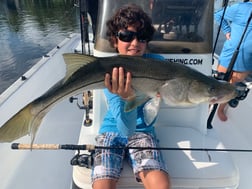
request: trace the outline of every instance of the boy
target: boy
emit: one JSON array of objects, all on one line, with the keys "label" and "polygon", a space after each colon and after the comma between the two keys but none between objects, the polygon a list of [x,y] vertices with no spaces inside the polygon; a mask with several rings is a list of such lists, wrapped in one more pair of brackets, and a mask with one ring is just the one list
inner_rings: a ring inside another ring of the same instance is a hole
[{"label": "boy", "polygon": [[[134,98],[134,91],[131,87],[131,74],[126,72],[126,77],[122,67],[118,68],[113,68],[112,75],[105,74],[105,95],[108,101],[109,109],[105,117],[96,140],[99,146],[122,147],[157,147],[153,123],[145,123],[144,114],[144,104],[136,109],[129,112],[124,112],[124,104]],[[169,177],[159,150],[130,149],[127,152],[123,149],[99,149],[95,151],[94,164],[92,175],[93,189],[115,189],[122,169],[122,165],[124,157],[128,157],[133,168],[137,181],[141,181],[146,189],[170,189],[170,184]],[[155,30],[149,17],[140,7],[134,4],[130,4],[124,6],[118,10],[115,14],[107,23],[108,28],[107,33],[111,46],[115,48],[119,54],[133,56],[144,56],[147,47],[147,43],[152,39]]]}]

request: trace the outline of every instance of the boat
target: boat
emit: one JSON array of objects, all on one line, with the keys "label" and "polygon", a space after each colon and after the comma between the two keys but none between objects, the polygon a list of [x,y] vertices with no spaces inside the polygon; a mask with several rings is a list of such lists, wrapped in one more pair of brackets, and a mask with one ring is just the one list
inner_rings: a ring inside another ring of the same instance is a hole
[{"label": "boat", "polygon": [[[221,122],[216,115],[208,125],[211,110],[207,103],[188,107],[171,107],[162,103],[155,126],[160,145],[164,148],[162,152],[170,174],[173,189],[247,189],[251,186],[252,168],[252,140],[250,136],[252,129],[250,125],[250,114],[252,106],[252,97],[250,92],[246,98],[238,101],[237,108],[228,108],[227,112],[229,119],[225,122]],[[92,188],[90,179],[92,159],[92,151],[82,148],[77,150],[73,147],[82,147],[88,145],[95,146],[95,139],[107,108],[106,101],[102,90],[93,90],[74,95],[58,103],[47,113],[42,122],[33,143],[44,144],[58,144],[69,145],[69,150],[60,149],[58,145],[41,150],[31,149],[31,136],[25,135],[15,140],[12,145],[6,142],[0,144],[0,149],[3,154],[0,159],[0,182],[1,189],[50,188],[88,189]],[[210,0],[158,0],[152,10],[147,0],[131,0],[131,2],[141,5],[152,17],[154,25],[157,31],[149,46],[149,52],[162,55],[168,61],[184,64],[210,76],[213,68],[216,64],[218,57],[213,55],[213,23],[214,1]],[[104,22],[110,17],[113,12],[108,10],[115,10],[126,2],[118,0],[104,0],[99,2],[98,17],[95,38],[93,34],[91,25],[86,26],[87,30],[82,30],[80,34],[72,34],[48,53],[35,65],[0,95],[0,127],[26,105],[42,95],[61,80],[65,76],[66,68],[62,54],[67,53],[83,53],[101,57],[117,55],[114,49],[110,48],[109,44],[105,37],[106,26]],[[118,183],[118,188],[143,188],[143,184],[136,182],[129,164],[125,161],[121,178]],[[17,150],[10,150],[20,144],[28,144],[28,148]],[[166,27],[170,20],[178,22],[167,32]],[[85,32],[89,32],[89,40],[82,40]],[[247,80],[245,85],[251,87],[251,80]],[[85,19],[87,19],[86,11],[83,11]]]}]

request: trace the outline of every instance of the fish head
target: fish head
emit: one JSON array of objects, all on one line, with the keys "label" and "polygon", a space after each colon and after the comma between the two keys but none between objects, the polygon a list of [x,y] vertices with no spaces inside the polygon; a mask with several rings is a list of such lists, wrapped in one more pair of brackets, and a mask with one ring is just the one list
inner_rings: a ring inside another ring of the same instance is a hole
[{"label": "fish head", "polygon": [[228,101],[236,97],[236,91],[234,86],[226,82],[222,82],[215,80],[217,79],[211,78],[206,76],[206,77],[194,79],[186,77],[175,78],[171,80],[166,81],[164,85],[159,88],[159,92],[162,98],[166,104],[173,106],[188,106],[195,105],[206,102],[212,104],[219,103],[223,103]]},{"label": "fish head", "polygon": [[229,101],[237,96],[237,94],[235,86],[234,86],[229,83],[225,81],[219,81],[211,77],[207,77],[207,79],[201,80],[193,80],[189,88],[188,95],[188,100],[192,103],[198,104],[200,103],[207,102],[211,104],[224,103]]}]

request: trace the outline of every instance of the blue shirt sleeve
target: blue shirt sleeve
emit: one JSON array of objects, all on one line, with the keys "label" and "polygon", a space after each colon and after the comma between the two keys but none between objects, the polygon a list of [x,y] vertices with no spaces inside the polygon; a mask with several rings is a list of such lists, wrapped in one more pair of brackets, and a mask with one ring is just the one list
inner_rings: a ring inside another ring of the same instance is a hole
[{"label": "blue shirt sleeve", "polygon": [[[236,4],[235,4],[226,8],[226,9],[222,23],[221,28],[224,34],[230,33],[231,31],[230,23],[232,23],[238,9],[239,3],[238,3]],[[217,23],[220,24],[221,20],[223,16],[224,9],[222,9],[220,10],[215,12],[214,17]]]},{"label": "blue shirt sleeve", "polygon": [[[108,91],[108,89],[105,89],[104,92],[105,96],[106,96],[109,108],[108,113],[110,118],[109,122],[107,119],[107,123],[106,123],[106,119],[104,124],[106,124],[110,127],[108,130],[117,131],[123,136],[128,136],[132,135],[136,128],[137,121],[137,111],[136,109],[129,112],[125,112],[124,109],[125,101],[120,98],[120,96],[113,94]],[[115,126],[116,124],[116,128],[110,128],[112,127],[113,127],[113,121]],[[110,120],[113,119],[115,120]]]}]

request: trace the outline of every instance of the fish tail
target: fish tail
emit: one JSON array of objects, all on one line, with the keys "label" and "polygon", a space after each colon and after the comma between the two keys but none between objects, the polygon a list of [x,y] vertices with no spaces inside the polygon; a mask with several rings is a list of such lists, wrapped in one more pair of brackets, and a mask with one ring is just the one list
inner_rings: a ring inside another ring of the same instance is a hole
[{"label": "fish tail", "polygon": [[35,134],[44,116],[44,114],[36,115],[32,114],[33,107],[31,102],[31,104],[27,105],[14,116],[3,125],[0,129],[0,141],[1,143],[6,142],[11,142],[26,135],[31,135],[31,142],[33,142],[35,137]]}]

